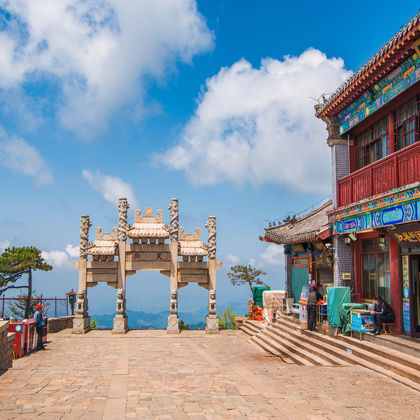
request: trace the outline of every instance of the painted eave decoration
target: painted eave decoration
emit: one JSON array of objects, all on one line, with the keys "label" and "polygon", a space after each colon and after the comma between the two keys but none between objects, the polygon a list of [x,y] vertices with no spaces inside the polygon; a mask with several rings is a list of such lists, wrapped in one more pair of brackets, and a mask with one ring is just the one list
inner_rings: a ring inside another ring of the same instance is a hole
[{"label": "painted eave decoration", "polygon": [[350,206],[329,212],[329,219],[332,226],[333,234],[343,234],[351,232],[390,226],[419,220],[420,216],[420,183],[417,183],[394,190],[384,195],[364,200]]},{"label": "painted eave decoration", "polygon": [[316,113],[317,117],[322,117],[328,115],[336,115],[341,112],[369,89],[377,83],[399,65],[411,57],[420,60],[420,13],[419,13],[409,22],[382,48],[360,69],[339,87],[327,101],[319,107]]}]

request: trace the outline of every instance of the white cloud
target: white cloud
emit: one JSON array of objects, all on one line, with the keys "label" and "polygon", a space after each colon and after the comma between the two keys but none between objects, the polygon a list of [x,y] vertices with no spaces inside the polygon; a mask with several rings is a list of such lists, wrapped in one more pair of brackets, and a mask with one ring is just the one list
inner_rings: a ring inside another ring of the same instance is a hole
[{"label": "white cloud", "polygon": [[2,241],[0,241],[0,252],[4,252],[4,250],[10,246],[10,241],[6,240]]},{"label": "white cloud", "polygon": [[195,114],[185,126],[178,143],[157,158],[171,168],[184,171],[191,183],[201,185],[230,181],[239,184],[250,183],[254,184],[271,183],[287,186],[301,192],[330,191],[330,161],[329,149],[325,143],[326,133],[324,123],[314,116],[314,102],[310,97],[318,98],[323,93],[330,92],[351,74],[345,70],[343,60],[334,58],[329,59],[320,51],[310,48],[297,57],[286,56],[282,61],[269,58],[263,60],[259,69],[254,68],[244,58],[230,67],[222,68],[219,73],[207,80]]},{"label": "white cloud", "polygon": [[63,251],[60,251],[54,250],[49,252],[43,251],[41,252],[41,256],[44,258],[47,263],[52,265],[54,269],[55,268],[58,267],[62,267],[68,264],[69,262],[69,258],[67,253]]},{"label": "white cloud", "polygon": [[35,183],[39,186],[53,183],[53,177],[51,172],[38,150],[21,138],[9,137],[0,126],[0,160],[1,164],[15,172],[19,172],[34,178]]},{"label": "white cloud", "polygon": [[126,197],[131,207],[137,207],[138,202],[135,197],[131,184],[124,182],[118,177],[102,174],[97,170],[94,174],[88,170],[83,170],[82,175],[91,185],[95,189],[108,201],[116,205],[118,204],[118,199],[122,197]]},{"label": "white cloud", "polygon": [[65,251],[56,250],[48,251],[42,251],[41,256],[45,259],[47,263],[51,264],[55,268],[69,266],[70,264],[70,259],[79,258],[79,247],[69,244],[65,246]]},{"label": "white cloud", "polygon": [[234,265],[238,264],[240,260],[240,257],[235,255],[229,254],[227,254],[225,258],[226,262],[231,264]]},{"label": "white cloud", "polygon": [[91,136],[103,129],[114,111],[124,105],[129,104],[130,108],[144,103],[145,78],[161,79],[179,61],[190,63],[194,55],[211,49],[213,45],[213,35],[209,30],[203,17],[198,13],[195,0],[59,0],[15,0],[1,2],[2,8],[10,13],[6,28],[0,32],[0,88],[12,89],[28,81],[46,80],[57,86],[63,97],[58,97],[60,120],[65,127],[83,136]]},{"label": "white cloud", "polygon": [[71,244],[68,244],[65,248],[66,253],[68,254],[70,258],[78,258],[80,254],[79,247],[72,246]]},{"label": "white cloud", "polygon": [[260,256],[261,259],[264,264],[275,266],[283,266],[284,264],[284,257],[283,246],[274,244],[270,244]]}]

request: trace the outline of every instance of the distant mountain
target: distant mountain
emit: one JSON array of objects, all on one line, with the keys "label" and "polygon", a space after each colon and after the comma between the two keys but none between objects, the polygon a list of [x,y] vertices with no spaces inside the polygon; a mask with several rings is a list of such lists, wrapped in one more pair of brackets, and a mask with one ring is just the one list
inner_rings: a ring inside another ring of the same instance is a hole
[{"label": "distant mountain", "polygon": [[[169,311],[163,311],[155,313],[148,313],[141,311],[135,311],[127,310],[128,322],[129,329],[166,329],[169,313]],[[179,312],[178,315],[179,319],[184,321],[185,324],[189,324],[190,329],[205,329],[205,319],[207,315],[205,308],[190,312]],[[110,314],[91,314],[91,319],[94,318],[97,324],[99,329],[112,329],[113,325],[114,313]],[[233,311],[239,316],[243,316],[247,311],[247,306],[242,304],[233,304]],[[218,307],[218,312],[222,313],[226,308],[228,306],[220,305],[220,310]]]}]

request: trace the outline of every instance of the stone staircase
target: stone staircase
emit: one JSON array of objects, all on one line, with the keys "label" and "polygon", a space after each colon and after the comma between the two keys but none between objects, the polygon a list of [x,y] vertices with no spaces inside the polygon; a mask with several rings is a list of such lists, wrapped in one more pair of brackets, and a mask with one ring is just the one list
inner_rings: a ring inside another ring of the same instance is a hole
[{"label": "stone staircase", "polygon": [[237,327],[250,336],[250,340],[266,351],[281,358],[284,362],[307,366],[343,366],[356,364],[384,375],[420,391],[420,358],[416,353],[405,351],[404,347],[390,348],[376,343],[340,335],[334,337],[318,332],[313,332],[306,330],[301,330],[299,322],[293,318],[285,316],[280,316],[275,324],[266,326],[261,322],[249,320],[243,320]]}]

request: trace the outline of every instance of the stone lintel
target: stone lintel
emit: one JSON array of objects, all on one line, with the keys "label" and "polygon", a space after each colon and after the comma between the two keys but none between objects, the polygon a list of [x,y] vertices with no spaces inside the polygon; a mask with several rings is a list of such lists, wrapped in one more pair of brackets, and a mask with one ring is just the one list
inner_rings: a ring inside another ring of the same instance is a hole
[{"label": "stone lintel", "polygon": [[347,145],[352,146],[354,142],[353,141],[352,139],[347,139],[339,137],[330,137],[329,139],[328,137],[327,144],[331,147],[332,147],[336,145]]}]

